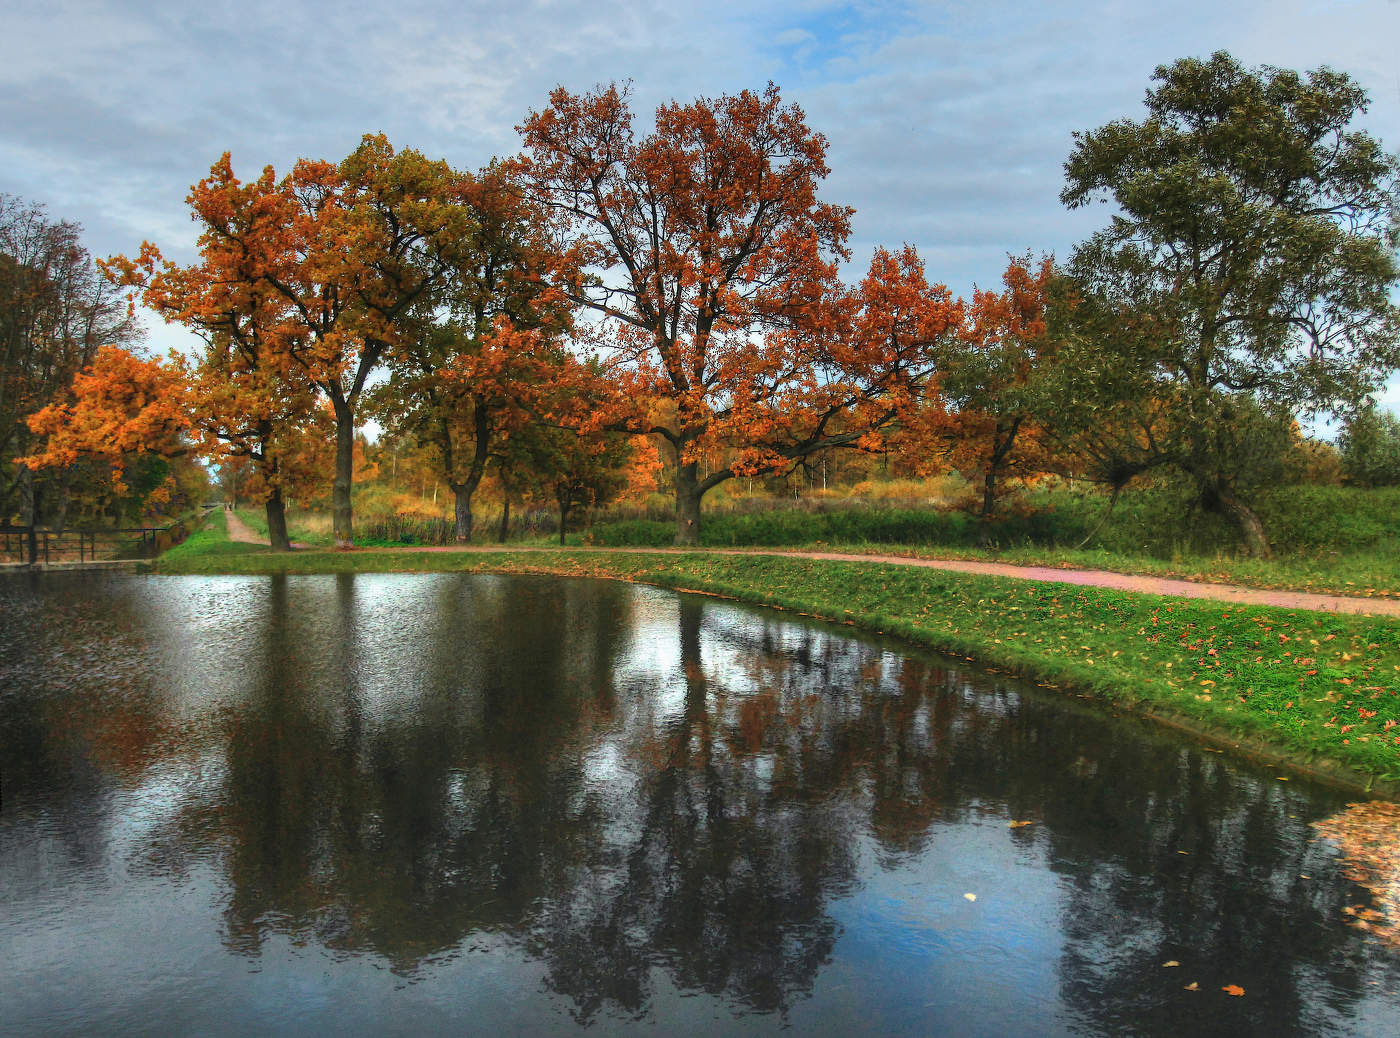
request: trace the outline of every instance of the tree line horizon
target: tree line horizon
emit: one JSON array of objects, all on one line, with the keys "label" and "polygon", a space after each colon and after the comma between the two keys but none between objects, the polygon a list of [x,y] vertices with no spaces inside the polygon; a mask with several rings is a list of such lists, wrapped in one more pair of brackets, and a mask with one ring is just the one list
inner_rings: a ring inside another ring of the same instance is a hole
[{"label": "tree line horizon", "polygon": [[[1368,106],[1365,91],[1342,73],[1245,67],[1221,52],[1157,68],[1144,117],[1073,133],[1061,201],[1070,208],[1112,202],[1108,225],[1074,247],[1066,263],[1027,250],[1010,256],[999,287],[957,298],[927,273],[915,247],[878,247],[858,284],[841,280],[854,209],[820,199],[828,142],[775,87],[661,105],[646,133],[636,131],[627,85],[574,94],[560,86],[520,124],[521,153],[467,173],[371,134],[342,162],[300,159],[289,172],[240,181],[226,152],[186,198],[200,231],[197,262],[180,267],[146,241],[135,255],[100,260],[81,283],[86,332],[51,344],[45,381],[17,364],[0,387],[0,433],[17,465],[0,489],[38,515],[38,478],[96,464],[116,486],[141,457],[198,457],[248,469],[275,549],[288,550],[284,497],[331,468],[335,545],[352,546],[355,432],[367,416],[431,449],[454,498],[456,540],[473,537],[472,499],[491,465],[523,473],[568,512],[614,493],[626,466],[654,466],[659,445],[674,489],[677,545],[698,544],[704,495],[729,479],[784,471],[832,449],[899,456],[915,472],[955,456],[977,477],[980,517],[991,523],[1011,478],[1065,470],[1119,492],[1136,478],[1166,470],[1190,482],[1201,505],[1228,518],[1251,555],[1271,553],[1250,494],[1272,481],[1300,418],[1330,412],[1377,436],[1372,394],[1400,364],[1400,312],[1390,297],[1400,280],[1400,163],[1350,123]],[[197,354],[150,359],[128,348],[137,301],[201,337]],[[12,302],[7,312],[31,360],[44,358],[39,316]],[[44,295],[10,246],[3,270],[13,301]],[[8,199],[0,232],[25,210]],[[1379,434],[1400,441],[1400,427],[1381,418]]]}]

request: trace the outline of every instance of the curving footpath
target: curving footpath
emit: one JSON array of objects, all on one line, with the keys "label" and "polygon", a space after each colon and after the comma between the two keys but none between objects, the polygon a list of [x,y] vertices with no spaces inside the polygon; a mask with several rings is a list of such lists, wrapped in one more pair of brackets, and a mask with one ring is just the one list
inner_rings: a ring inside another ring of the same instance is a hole
[{"label": "curving footpath", "polygon": [[1291,591],[1269,590],[1096,570],[1063,569],[1045,566],[1026,566],[966,560],[941,560],[888,555],[766,549],[571,547],[561,549],[548,547],[463,545],[457,546],[355,549],[380,552],[446,552],[495,553],[564,551],[570,553],[658,554],[697,554],[774,556],[848,562],[881,563],[1001,577],[1107,588],[1138,593],[1203,599],[1304,610],[1400,617],[1400,600]]},{"label": "curving footpath", "polygon": [[[258,536],[233,510],[227,510],[224,512],[229,540],[236,542],[270,546],[270,539]],[[291,542],[293,547],[299,549],[308,549],[312,546],[299,542]]]}]

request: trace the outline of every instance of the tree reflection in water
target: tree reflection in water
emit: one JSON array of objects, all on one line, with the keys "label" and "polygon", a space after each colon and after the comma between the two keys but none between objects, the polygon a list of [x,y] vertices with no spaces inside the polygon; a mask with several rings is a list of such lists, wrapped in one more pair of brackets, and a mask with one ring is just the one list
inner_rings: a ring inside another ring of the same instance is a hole
[{"label": "tree reflection in water", "polygon": [[[223,939],[235,953],[255,957],[272,934],[384,958],[401,977],[420,980],[490,937],[530,954],[578,1021],[649,1015],[659,983],[716,997],[733,1012],[788,1012],[813,994],[844,937],[836,907],[879,877],[977,857],[990,832],[1006,849],[978,863],[991,877],[982,899],[1015,914],[1017,890],[995,888],[998,872],[1030,866],[1051,877],[1059,910],[1055,945],[1009,950],[989,931],[966,953],[994,972],[1009,954],[1055,961],[1057,1024],[1002,1006],[1006,1027],[1135,1033],[1347,1030],[1351,1014],[1397,986],[1396,960],[1340,919],[1361,897],[1308,825],[1341,803],[1325,791],[1278,783],[1148,727],[815,625],[702,599],[609,583],[523,578],[271,578],[257,606],[201,648],[175,647],[136,624],[112,637],[141,640],[151,656],[222,674],[199,709],[171,710],[171,663],[88,700],[45,694],[0,700],[0,719],[26,795],[94,813],[94,785],[138,783],[157,768],[202,776],[151,831],[139,867],[176,873],[197,858],[216,862],[227,883]],[[919,1004],[904,1007],[901,1026],[938,1026]],[[1245,987],[1246,1000],[1218,995],[1228,982]]]}]

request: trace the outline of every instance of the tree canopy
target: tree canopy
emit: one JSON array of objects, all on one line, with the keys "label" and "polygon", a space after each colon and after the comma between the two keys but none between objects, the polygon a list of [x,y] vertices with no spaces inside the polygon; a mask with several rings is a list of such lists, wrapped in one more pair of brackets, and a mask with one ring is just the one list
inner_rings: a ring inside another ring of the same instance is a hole
[{"label": "tree canopy", "polygon": [[[560,88],[520,126],[534,190],[555,216],[561,289],[594,317],[610,393],[594,411],[593,426],[659,435],[671,448],[675,472],[677,543],[697,543],[702,494],[732,476],[775,468],[836,444],[855,445],[920,393],[930,366],[913,355],[953,328],[956,314],[945,290],[933,290],[933,312],[898,292],[922,282],[923,270],[912,252],[878,254],[867,283],[871,292],[857,299],[840,286],[837,264],[846,259],[851,209],[819,200],[818,187],[827,174],[825,138],[808,127],[800,107],[785,104],[772,84],[760,94],[748,91],[657,108],[653,129],[638,140],[626,90],[613,86],[580,96]],[[736,461],[702,477],[699,460],[707,448],[737,450]],[[871,327],[917,326],[918,343],[868,335]],[[874,312],[884,298],[908,308],[898,314]]]},{"label": "tree canopy", "polygon": [[1234,517],[1252,551],[1267,554],[1268,542],[1241,489],[1235,430],[1259,427],[1260,417],[1286,427],[1298,414],[1353,405],[1400,363],[1400,317],[1389,296],[1398,276],[1395,253],[1396,161],[1351,123],[1368,106],[1364,91],[1343,74],[1324,68],[1305,74],[1265,66],[1251,71],[1222,51],[1207,60],[1185,59],[1156,69],[1144,120],[1119,119],[1095,131],[1075,133],[1062,199],[1071,208],[1110,198],[1118,206],[1107,227],[1076,248],[1070,269],[1115,323],[1136,333],[1100,336],[1099,346],[1142,368],[1150,391],[1168,406],[1160,450],[1198,483],[1203,502]]},{"label": "tree canopy", "polygon": [[[93,267],[74,226],[0,195],[0,518],[36,522],[48,486],[60,517],[73,473],[95,464],[118,482],[135,458],[197,454],[230,467],[229,482],[264,498],[273,545],[288,548],[283,494],[328,482],[335,544],[353,543],[351,492],[367,412],[393,441],[390,496],[429,524],[443,482],[455,500],[455,540],[472,538],[474,493],[526,508],[550,499],[562,519],[666,472],[673,484],[676,543],[698,543],[703,496],[738,475],[774,488],[843,466],[848,484],[872,458],[918,476],[954,468],[975,486],[985,539],[1007,493],[1051,473],[1103,482],[1116,493],[1133,480],[1171,472],[1198,504],[1230,519],[1252,553],[1271,548],[1251,500],[1259,488],[1286,477],[1302,419],[1330,411],[1348,423],[1332,479],[1386,482],[1393,427],[1364,404],[1400,362],[1400,164],[1357,125],[1367,94],[1341,72],[1249,68],[1222,52],[1157,68],[1141,115],[1075,134],[1061,199],[1067,206],[1112,205],[1106,225],[1078,246],[1065,266],[1015,253],[996,288],[955,299],[911,246],[877,247],[858,282],[843,279],[854,210],[822,198],[829,143],[775,87],[663,104],[639,126],[626,85],[575,94],[560,87],[518,127],[524,150],[467,173],[368,133],[343,161],[308,160],[240,182],[226,153],[187,196],[199,235],[194,263],[169,263],[153,244]],[[160,363],[119,348],[135,335],[113,285],[202,337],[204,349]],[[399,490],[400,468],[419,486],[417,507]]]}]

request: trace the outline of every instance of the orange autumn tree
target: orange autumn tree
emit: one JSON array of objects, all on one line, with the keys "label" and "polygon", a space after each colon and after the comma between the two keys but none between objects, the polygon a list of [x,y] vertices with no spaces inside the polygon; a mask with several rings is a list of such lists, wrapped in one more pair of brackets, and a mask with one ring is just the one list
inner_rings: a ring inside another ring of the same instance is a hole
[{"label": "orange autumn tree", "polygon": [[286,296],[265,279],[266,254],[247,245],[279,237],[287,207],[269,167],[257,181],[244,185],[234,175],[226,153],[187,196],[193,217],[203,228],[198,241],[200,262],[185,268],[163,259],[157,247],[145,242],[136,260],[117,256],[99,264],[113,282],[138,290],[141,301],[169,321],[191,329],[205,341],[204,352],[186,364],[191,425],[207,456],[216,461],[248,460],[254,471],[248,490],[263,499],[272,549],[289,551],[283,489],[305,469],[291,461],[303,439],[325,421],[317,407],[315,386],[293,356],[308,340]]},{"label": "orange autumn tree", "polygon": [[387,354],[417,332],[420,312],[435,307],[434,294],[451,270],[450,250],[460,238],[462,179],[443,161],[429,161],[416,151],[396,152],[383,135],[366,135],[357,149],[339,164],[302,159],[279,181],[270,168],[246,189],[235,179],[226,155],[191,197],[195,218],[204,225],[201,242],[202,263],[191,276],[205,278],[207,295],[243,296],[254,309],[266,376],[275,379],[292,370],[331,403],[336,429],[332,508],[336,547],[353,545],[351,493],[358,408],[368,380]]},{"label": "orange autumn tree", "polygon": [[[188,385],[178,365],[144,358],[118,346],[98,347],[92,362],[75,375],[66,399],[50,404],[28,418],[29,430],[42,440],[42,449],[15,461],[33,470],[71,467],[81,459],[96,460],[110,466],[113,489],[119,495],[127,492],[121,478],[134,455],[151,454],[173,457],[189,451]],[[157,496],[169,493],[169,488],[156,487]]]},{"label": "orange autumn tree", "polygon": [[1047,256],[1036,263],[1028,256],[1012,258],[1003,276],[1003,291],[974,290],[964,327],[945,360],[941,389],[956,413],[956,439],[951,454],[951,463],[971,481],[981,483],[980,513],[984,534],[1006,489],[1006,477],[1043,471],[1050,451],[1037,426],[1038,398],[1037,381],[1054,362],[1055,344],[1047,329],[1046,290],[1055,274],[1053,259]]},{"label": "orange autumn tree", "polygon": [[[564,294],[594,317],[593,340],[603,350],[603,385],[589,387],[598,396],[587,427],[654,434],[667,442],[675,465],[676,543],[698,543],[702,496],[735,475],[781,468],[833,445],[873,445],[871,431],[892,422],[922,390],[932,366],[917,353],[948,332],[945,322],[921,345],[850,333],[852,311],[861,309],[869,326],[881,321],[839,285],[835,268],[845,258],[852,210],[819,201],[816,188],[827,174],[825,138],[809,129],[799,107],[782,104],[777,87],[660,106],[651,133],[635,137],[627,92],[614,86],[578,96],[560,88],[520,126],[533,188],[554,216],[562,267],[556,278]],[[733,449],[734,463],[702,478],[699,460],[722,449]],[[946,295],[919,304],[952,314]]]}]

